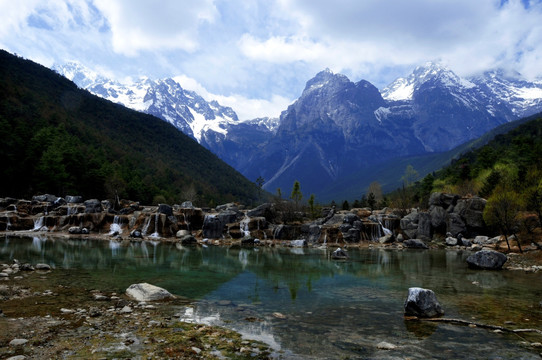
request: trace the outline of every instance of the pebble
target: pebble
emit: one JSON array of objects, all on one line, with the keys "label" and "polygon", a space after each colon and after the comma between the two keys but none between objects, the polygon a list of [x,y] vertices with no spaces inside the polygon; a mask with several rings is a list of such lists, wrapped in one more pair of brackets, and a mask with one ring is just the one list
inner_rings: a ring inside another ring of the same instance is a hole
[{"label": "pebble", "polygon": [[196,347],[192,347],[191,349],[197,354],[200,354],[202,350]]},{"label": "pebble", "polygon": [[384,341],[377,344],[377,348],[383,350],[393,350],[397,348],[397,346],[393,344]]},{"label": "pebble", "polygon": [[50,265],[42,263],[37,263],[34,268],[37,270],[46,271],[52,270],[51,269]]},{"label": "pebble", "polygon": [[66,314],[70,314],[75,312],[75,310],[71,309],[62,308],[60,309],[61,313]]},{"label": "pebble", "polygon": [[274,312],[272,315],[277,318],[281,319],[285,319],[287,317],[283,314],[278,312]]},{"label": "pebble", "polygon": [[20,346],[25,344],[29,341],[26,339],[14,339],[10,341],[9,346]]},{"label": "pebble", "polygon": [[22,355],[15,355],[17,356],[13,356],[6,359],[7,360],[22,360],[26,359],[26,356]]},{"label": "pebble", "polygon": [[121,313],[125,314],[132,313],[132,308],[126,305],[127,306],[125,306],[120,310],[120,314]]},{"label": "pebble", "polygon": [[9,274],[5,272],[0,272],[0,277],[6,278],[9,277]]}]

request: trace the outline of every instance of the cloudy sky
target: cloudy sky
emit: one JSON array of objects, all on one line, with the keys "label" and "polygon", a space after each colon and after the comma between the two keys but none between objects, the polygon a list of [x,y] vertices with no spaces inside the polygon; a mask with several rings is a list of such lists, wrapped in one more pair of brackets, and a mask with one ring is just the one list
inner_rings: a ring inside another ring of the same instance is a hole
[{"label": "cloudy sky", "polygon": [[146,76],[153,78],[178,77],[183,87],[196,91],[208,99],[216,99],[224,105],[232,106],[242,120],[262,116],[276,116],[301,94],[306,81],[325,68],[345,74],[353,81],[365,79],[382,88],[398,77],[408,75],[414,67],[429,61],[440,61],[460,75],[467,75],[492,68],[501,67],[518,71],[530,80],[542,76],[542,0],[238,0],[0,0],[0,47],[50,67],[55,63],[77,61],[94,70],[121,81]]}]

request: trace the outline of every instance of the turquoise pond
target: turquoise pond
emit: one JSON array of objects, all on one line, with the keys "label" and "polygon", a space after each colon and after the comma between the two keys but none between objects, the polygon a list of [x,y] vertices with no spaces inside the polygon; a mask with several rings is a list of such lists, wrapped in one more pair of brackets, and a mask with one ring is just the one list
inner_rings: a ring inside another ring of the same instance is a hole
[{"label": "turquoise pond", "polygon": [[[126,242],[123,246],[113,241],[58,239],[37,237],[5,237],[0,240],[0,262],[18,261],[34,263],[44,262],[54,267],[55,281],[78,285],[85,288],[122,293],[131,283],[146,282],[162,287],[187,300],[188,306],[172,305],[171,312],[183,320],[225,326],[252,338],[268,343],[286,358],[311,358],[464,359],[539,359],[541,350],[530,345],[542,341],[542,336],[529,334],[501,334],[486,329],[448,324],[423,323],[405,320],[403,316],[403,306],[409,287],[432,288],[446,313],[445,317],[514,328],[542,328],[542,273],[526,273],[519,271],[476,271],[468,268],[464,259],[471,253],[465,251],[423,250],[349,249],[349,261],[336,261],[329,258],[329,250],[312,248],[274,248],[182,247],[176,244],[155,242]],[[382,342],[393,344],[394,350],[382,350],[376,345]]]}]

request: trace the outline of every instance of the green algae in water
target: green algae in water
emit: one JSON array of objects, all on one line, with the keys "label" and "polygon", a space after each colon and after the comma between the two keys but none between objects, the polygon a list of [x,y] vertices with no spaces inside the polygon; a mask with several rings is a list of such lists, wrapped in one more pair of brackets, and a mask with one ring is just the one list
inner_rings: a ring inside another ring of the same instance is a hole
[{"label": "green algae in water", "polygon": [[[0,261],[7,262],[16,257],[21,262],[45,262],[55,267],[54,275],[67,285],[76,283],[81,287],[122,293],[132,283],[147,282],[163,287],[175,294],[196,301],[189,307],[171,305],[181,319],[229,327],[249,337],[264,341],[278,350],[295,351],[296,355],[319,358],[337,357],[486,358],[538,358],[537,351],[522,343],[516,335],[496,334],[487,330],[447,324],[412,324],[404,321],[402,311],[408,288],[415,286],[433,289],[448,317],[516,328],[542,328],[542,315],[539,303],[542,298],[541,274],[505,271],[491,272],[470,270],[464,261],[470,252],[437,250],[423,251],[398,251],[379,249],[350,249],[350,260],[346,262],[331,261],[325,251],[313,249],[227,248],[223,247],[183,248],[175,245],[149,242],[117,244],[106,241],[10,238],[0,242]],[[395,350],[380,350],[375,345],[383,341],[396,345]],[[521,335],[529,342],[541,341],[535,337]]]}]

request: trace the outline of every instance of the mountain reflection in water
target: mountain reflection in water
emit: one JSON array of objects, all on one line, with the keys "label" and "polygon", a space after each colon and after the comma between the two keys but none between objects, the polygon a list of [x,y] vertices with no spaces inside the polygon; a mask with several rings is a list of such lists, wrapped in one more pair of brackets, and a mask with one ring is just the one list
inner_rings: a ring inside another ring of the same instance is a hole
[{"label": "mountain reflection in water", "polygon": [[[505,271],[492,272],[469,270],[464,260],[471,253],[462,251],[424,250],[349,249],[349,261],[330,260],[329,251],[317,249],[214,247],[183,247],[178,244],[151,242],[117,242],[36,237],[32,238],[10,238],[0,239],[0,263],[15,260],[33,263],[43,262],[55,267],[55,273],[71,272],[69,279],[77,278],[85,288],[122,293],[132,283],[147,282],[164,288],[177,295],[193,300],[189,306],[176,306],[172,311],[183,320],[230,327],[248,337],[261,340],[284,353],[283,357],[322,358],[356,357],[361,358],[477,358],[531,359],[540,358],[536,350],[522,343],[517,336],[497,334],[487,330],[447,324],[433,324],[405,321],[403,317],[403,304],[409,287],[417,286],[432,289],[449,317],[502,326],[507,322],[514,322],[513,328],[542,328],[542,313],[539,303],[542,298],[542,274]],[[392,350],[379,349],[376,345],[384,341],[395,346]],[[540,342],[540,338],[529,338],[525,335],[526,342]]]}]

